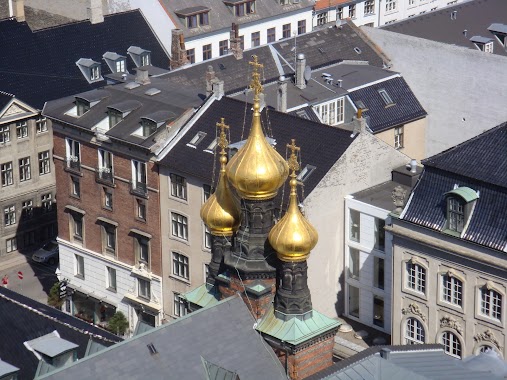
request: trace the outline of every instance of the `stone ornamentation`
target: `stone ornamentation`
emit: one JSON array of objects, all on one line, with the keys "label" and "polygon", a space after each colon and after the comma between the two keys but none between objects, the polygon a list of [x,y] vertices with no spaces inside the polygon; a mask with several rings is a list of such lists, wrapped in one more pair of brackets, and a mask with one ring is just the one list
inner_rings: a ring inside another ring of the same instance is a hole
[{"label": "stone ornamentation", "polygon": [[461,326],[459,322],[454,318],[450,316],[444,316],[440,321],[440,327],[443,328],[450,328],[455,330],[461,335],[463,335],[463,331]]},{"label": "stone ornamentation", "polygon": [[481,333],[477,333],[474,337],[474,341],[478,343],[483,342],[488,342],[494,345],[497,349],[501,351],[502,349],[501,345],[495,337],[493,333],[490,329],[487,329],[487,330]]},{"label": "stone ornamentation", "polygon": [[407,192],[404,188],[400,186],[396,186],[392,192],[392,198],[393,202],[396,207],[396,208],[393,212],[400,215],[402,211],[405,204],[405,199]]},{"label": "stone ornamentation", "polygon": [[426,322],[426,318],[422,312],[417,304],[413,303],[411,303],[407,308],[403,308],[402,310],[402,314],[406,315],[408,314],[412,314],[417,316],[424,322]]}]

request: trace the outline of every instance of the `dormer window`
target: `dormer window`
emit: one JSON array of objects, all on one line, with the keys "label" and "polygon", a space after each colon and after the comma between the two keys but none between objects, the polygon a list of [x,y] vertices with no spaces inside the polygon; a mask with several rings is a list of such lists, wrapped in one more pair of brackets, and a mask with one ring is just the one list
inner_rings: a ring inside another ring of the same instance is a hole
[{"label": "dormer window", "polygon": [[194,6],[196,7],[191,7],[180,10],[175,12],[180,18],[185,25],[189,28],[195,28],[201,26],[209,25],[209,14],[210,8],[203,6]]},{"label": "dormer window", "polygon": [[76,64],[89,83],[95,82],[103,79],[101,75],[101,64],[91,59],[86,59],[80,58],[76,63]]},{"label": "dormer window", "polygon": [[130,55],[136,66],[137,67],[151,65],[151,52],[149,51],[136,46],[132,46],[127,49],[128,54]]},{"label": "dormer window", "polygon": [[301,171],[297,177],[297,180],[300,182],[304,183],[313,172],[316,168],[315,166],[311,165],[306,165],[304,169],[302,170]]},{"label": "dormer window", "polygon": [[255,0],[236,0],[238,1],[230,0],[226,0],[228,1],[224,1],[224,3],[233,9],[234,15],[238,16],[239,17],[255,13]]},{"label": "dormer window", "polygon": [[482,51],[488,53],[493,53],[493,47],[494,49],[493,43],[493,39],[488,37],[476,36],[470,37],[470,41],[474,43],[477,48]]},{"label": "dormer window", "polygon": [[123,120],[123,116],[121,112],[117,111],[118,110],[109,109],[108,112],[109,123],[109,127],[110,129]]},{"label": "dormer window", "polygon": [[80,99],[76,98],[76,101],[75,101],[77,109],[77,115],[78,117],[83,115],[85,113],[90,110],[90,103],[84,100],[85,99]]},{"label": "dormer window", "polygon": [[478,193],[472,189],[467,187],[456,187],[455,189],[445,194],[447,198],[446,200],[447,210],[447,219],[446,230],[451,233],[457,233],[461,235],[472,213],[476,201],[479,197]]},{"label": "dormer window", "polygon": [[147,137],[154,133],[156,131],[157,127],[157,123],[154,122],[154,121],[146,119],[141,119],[142,132],[143,136],[143,137]]},{"label": "dormer window", "polygon": [[126,71],[126,57],[125,57],[113,52],[106,52],[103,56],[103,58],[107,64],[112,73],[125,73]]}]

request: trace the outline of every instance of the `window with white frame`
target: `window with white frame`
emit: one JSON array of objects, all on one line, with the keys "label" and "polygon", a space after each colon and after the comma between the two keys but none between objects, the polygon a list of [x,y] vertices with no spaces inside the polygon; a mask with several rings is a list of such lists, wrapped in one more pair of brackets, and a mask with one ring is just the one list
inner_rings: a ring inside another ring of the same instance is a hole
[{"label": "window with white frame", "polygon": [[349,17],[353,19],[356,17],[356,5],[354,4],[350,5],[349,6]]},{"label": "window with white frame", "polygon": [[66,138],[66,153],[67,167],[75,168],[79,169],[80,165],[80,144],[78,141]]},{"label": "window with white frame", "polygon": [[6,239],[6,252],[8,253],[17,250],[17,238],[15,237],[11,238]]},{"label": "window with white frame", "polygon": [[136,160],[132,160],[132,185],[135,190],[145,193],[147,189],[147,180],[146,163],[141,162]]},{"label": "window with white frame", "polygon": [[171,196],[182,199],[186,200],[187,198],[187,185],[185,177],[172,173],[170,174],[171,188]]},{"label": "window with white frame", "polygon": [[209,229],[205,224],[204,226],[204,247],[208,249],[211,249],[213,240],[211,233]]},{"label": "window with white frame", "polygon": [[461,343],[457,335],[449,331],[444,331],[441,336],[440,342],[444,346],[444,350],[447,354],[457,358],[461,358]]},{"label": "window with white frame", "polygon": [[3,143],[10,142],[10,126],[6,125],[8,126],[1,126],[0,129],[0,143]]},{"label": "window with white frame", "polygon": [[404,137],[403,139],[404,131],[404,127],[402,126],[398,127],[395,127],[394,130],[394,146],[396,149],[400,149],[404,147]]},{"label": "window with white frame", "polygon": [[360,212],[356,210],[350,210],[349,224],[349,239],[353,241],[358,242],[360,241]]},{"label": "window with white frame", "polygon": [[463,298],[463,285],[461,280],[450,274],[446,272],[446,274],[441,275],[442,296],[442,300],[451,304],[461,307]]},{"label": "window with white frame", "polygon": [[173,236],[186,240],[188,240],[188,231],[187,218],[184,216],[177,213],[172,212],[171,214],[172,228],[172,236]]},{"label": "window with white frame", "polygon": [[16,122],[16,134],[18,139],[20,139],[28,137],[28,125],[26,120],[22,121]]},{"label": "window with white frame", "polygon": [[117,73],[122,73],[126,72],[125,68],[125,64],[126,60],[124,59],[120,59],[115,62],[115,69]]},{"label": "window with white frame", "polygon": [[327,23],[328,15],[328,13],[327,12],[323,12],[318,14],[317,15],[317,24],[318,26],[323,25]]},{"label": "window with white frame", "polygon": [[13,184],[13,177],[12,162],[8,162],[0,165],[1,175],[1,179],[2,187],[9,186]]},{"label": "window with white frame", "polygon": [[189,280],[189,262],[188,257],[184,255],[177,252],[172,252],[173,268],[173,275]]},{"label": "window with white frame", "polygon": [[107,287],[109,290],[113,290],[115,291],[117,290],[116,273],[116,269],[110,267],[106,267],[107,269]]},{"label": "window with white frame", "polygon": [[20,181],[22,182],[31,179],[30,157],[27,157],[19,159],[19,169]]},{"label": "window with white frame", "polygon": [[11,205],[4,207],[4,225],[7,226],[14,225],[16,222],[16,212],[15,205]]},{"label": "window with white frame", "polygon": [[408,0],[408,5],[410,6],[415,5],[416,1],[417,0]]},{"label": "window with white frame", "polygon": [[98,149],[98,174],[100,179],[111,181],[113,180],[113,154],[110,152],[102,149]]},{"label": "window with white frame", "polygon": [[492,41],[485,43],[484,46],[484,52],[489,53],[493,53],[493,50],[494,46]]},{"label": "window with white frame", "polygon": [[138,278],[138,296],[145,299],[150,300],[151,298],[151,285],[149,280],[145,280],[140,278]]},{"label": "window with white frame", "polygon": [[146,66],[150,65],[151,60],[150,59],[150,53],[148,52],[146,52],[141,55],[141,66]]},{"label": "window with white frame", "polygon": [[426,278],[426,269],[419,264],[413,261],[408,261],[406,264],[406,287],[414,291],[425,294]]},{"label": "window with white frame", "polygon": [[41,206],[43,210],[43,212],[48,212],[52,211],[53,199],[52,195],[51,193],[41,194]]},{"label": "window with white frame", "polygon": [[397,0],[386,0],[385,8],[386,12],[395,11],[397,7]]},{"label": "window with white frame", "polygon": [[174,305],[174,309],[173,307],[174,312],[174,316],[179,317],[185,316],[186,314],[186,310],[185,301],[183,297],[178,293],[174,293],[173,303]]},{"label": "window with white frame", "polygon": [[282,38],[287,38],[291,37],[291,25],[290,23],[288,24],[284,24],[282,27]]},{"label": "window with white frame", "polygon": [[337,18],[338,20],[342,20],[343,18],[343,7],[338,7],[337,10]]},{"label": "window with white frame", "polygon": [[407,318],[406,322],[405,331],[405,345],[425,344],[425,330],[422,324],[418,319],[411,317],[412,318]]},{"label": "window with white frame", "polygon": [[[221,40],[223,41],[219,41],[219,56],[222,56],[227,54],[229,50],[229,40]],[[196,145],[198,144],[193,144]]]},{"label": "window with white frame", "polygon": [[100,73],[100,66],[96,65],[98,66],[92,66],[90,69],[90,80],[92,81],[99,80],[101,76]]},{"label": "window with white frame", "polygon": [[22,215],[23,217],[28,219],[32,217],[33,215],[33,202],[31,199],[29,200],[22,201]]},{"label": "window with white frame", "polygon": [[334,125],[342,123],[344,120],[344,98],[339,98],[332,101],[316,106],[316,111],[318,112],[321,119],[324,124]]},{"label": "window with white frame", "polygon": [[374,14],[375,6],[375,0],[366,0],[364,4],[364,15],[366,16]]},{"label": "window with white frame", "polygon": [[80,277],[84,279],[85,277],[84,257],[79,255],[75,254],[75,265],[76,263],[75,270],[75,275]]},{"label": "window with white frame", "polygon": [[395,104],[394,103],[391,97],[385,89],[379,89],[378,92],[384,102],[386,106],[393,104]]},{"label": "window with white frame", "polygon": [[480,314],[487,317],[500,321],[502,314],[502,295],[498,292],[485,286],[480,289],[480,301],[481,299],[480,308]]},{"label": "window with white frame", "polygon": [[349,247],[349,259],[348,270],[349,278],[355,279],[359,279],[359,275],[360,271],[359,269],[360,263],[360,253],[358,249],[352,248]]},{"label": "window with white frame", "polygon": [[36,121],[36,133],[42,133],[47,131],[48,130],[47,125],[47,121],[46,117],[40,116]]},{"label": "window with white frame", "polygon": [[49,151],[45,151],[38,153],[39,171],[39,175],[44,175],[50,173],[50,162]]}]

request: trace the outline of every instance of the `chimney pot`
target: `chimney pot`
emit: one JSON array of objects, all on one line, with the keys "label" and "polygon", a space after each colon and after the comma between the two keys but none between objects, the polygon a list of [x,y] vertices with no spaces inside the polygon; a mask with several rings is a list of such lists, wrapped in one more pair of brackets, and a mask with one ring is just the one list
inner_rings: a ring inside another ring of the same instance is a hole
[{"label": "chimney pot", "polygon": [[417,161],[416,159],[412,159],[410,163],[410,168],[411,173],[416,173],[417,171]]},{"label": "chimney pot", "polygon": [[304,77],[305,70],[306,66],[306,60],[304,54],[300,53],[297,55],[296,64],[295,83],[298,88],[302,89],[306,88],[306,81]]}]

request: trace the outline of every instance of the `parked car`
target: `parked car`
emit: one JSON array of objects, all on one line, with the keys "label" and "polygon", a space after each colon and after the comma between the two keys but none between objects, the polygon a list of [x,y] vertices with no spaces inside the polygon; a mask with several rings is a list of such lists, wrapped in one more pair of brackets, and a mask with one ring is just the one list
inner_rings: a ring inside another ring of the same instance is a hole
[{"label": "parked car", "polygon": [[47,263],[51,265],[55,264],[59,258],[59,250],[58,245],[56,241],[51,241],[46,243],[43,247],[37,250],[32,256],[32,260],[39,263]]}]

